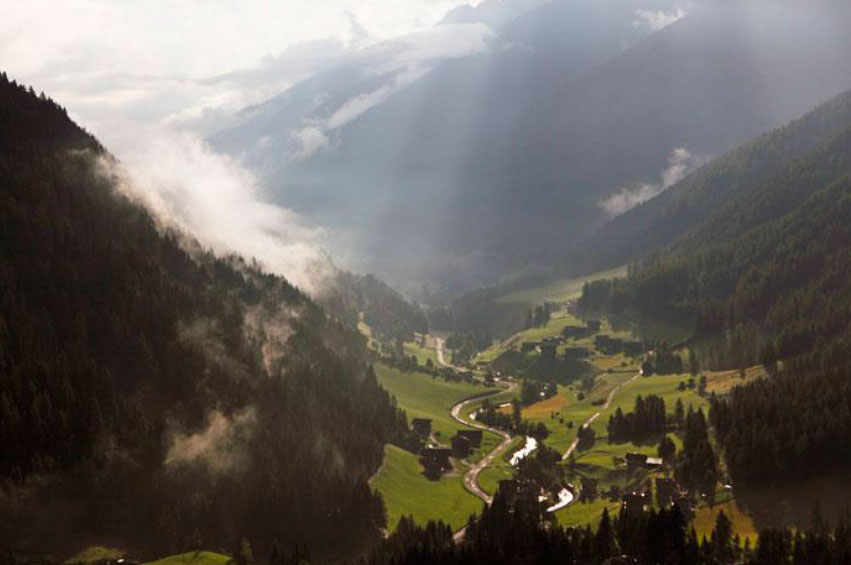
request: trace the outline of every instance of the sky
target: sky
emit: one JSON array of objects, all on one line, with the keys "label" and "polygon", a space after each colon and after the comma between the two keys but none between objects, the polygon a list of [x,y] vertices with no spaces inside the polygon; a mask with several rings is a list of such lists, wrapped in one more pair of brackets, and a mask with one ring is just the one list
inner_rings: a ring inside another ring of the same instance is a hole
[{"label": "sky", "polygon": [[202,0],[5,0],[0,35],[0,67],[17,79],[45,91],[71,111],[74,117],[99,135],[111,135],[113,129],[120,131],[128,119],[148,124],[164,121],[190,122],[206,111],[237,109],[262,100],[338,59],[340,54],[434,24],[452,7],[469,2],[460,0]]},{"label": "sky", "polygon": [[[14,79],[42,91],[67,108],[72,119],[96,135],[120,161],[103,169],[120,180],[121,188],[147,205],[168,225],[182,229],[218,253],[236,252],[259,261],[269,270],[285,276],[306,291],[317,293],[331,268],[322,244],[322,231],[286,209],[270,204],[259,181],[235,160],[214,153],[202,140],[215,127],[224,127],[239,109],[265,100],[310,75],[390,40],[400,42],[405,52],[399,63],[413,67],[416,60],[453,53],[453,43],[461,50],[479,46],[463,28],[453,33],[431,29],[452,7],[479,2],[473,0],[4,0],[0,37],[0,68]],[[364,99],[346,110],[348,114],[376,101]]]}]

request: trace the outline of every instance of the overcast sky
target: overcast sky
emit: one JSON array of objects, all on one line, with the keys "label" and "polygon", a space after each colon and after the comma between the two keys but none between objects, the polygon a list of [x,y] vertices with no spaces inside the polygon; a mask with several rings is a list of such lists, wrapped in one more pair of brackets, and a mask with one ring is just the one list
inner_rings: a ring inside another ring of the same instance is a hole
[{"label": "overcast sky", "polygon": [[219,253],[238,252],[312,292],[320,291],[330,266],[323,248],[323,230],[311,225],[287,209],[272,204],[256,177],[234,160],[214,153],[202,140],[212,126],[226,126],[236,110],[264,100],[309,75],[354,56],[373,45],[392,40],[390,64],[422,73],[417,61],[459,55],[479,48],[488,31],[454,26],[430,29],[449,10],[461,4],[478,4],[474,0],[4,0],[0,22],[0,68],[15,79],[49,95],[67,108],[72,118],[95,134],[120,161],[119,168],[108,167],[121,181],[123,189],[142,199],[163,220],[185,231]]},{"label": "overcast sky", "polygon": [[335,59],[340,53],[432,25],[451,8],[471,1],[465,0],[5,0],[0,28],[0,67],[13,77],[47,93],[69,108],[74,117],[99,135],[111,137],[112,131],[123,129],[122,119],[153,123],[163,120],[191,120],[205,110],[238,108],[263,99]]}]

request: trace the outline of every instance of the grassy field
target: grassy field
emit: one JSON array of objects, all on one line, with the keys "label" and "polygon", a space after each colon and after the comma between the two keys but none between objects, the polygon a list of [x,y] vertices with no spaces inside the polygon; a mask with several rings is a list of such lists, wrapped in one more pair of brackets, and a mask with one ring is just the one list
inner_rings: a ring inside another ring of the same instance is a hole
[{"label": "grassy field", "polygon": [[587,524],[591,525],[592,529],[596,529],[603,510],[607,508],[611,517],[613,517],[618,513],[620,506],[620,502],[612,502],[607,499],[599,498],[591,502],[585,502],[577,501],[566,508],[556,513],[556,518],[559,524],[565,527],[583,527]]},{"label": "grassy field", "polygon": [[395,529],[401,516],[410,515],[420,524],[432,519],[440,519],[448,523],[455,529],[463,526],[469,516],[480,512],[482,502],[464,489],[460,475],[446,475],[438,481],[429,480],[423,474],[423,470],[416,456],[397,447],[388,445],[385,450],[384,464],[379,472],[371,481],[371,486],[381,492],[387,509],[388,527],[391,531]]},{"label": "grassy field", "polygon": [[80,551],[71,557],[65,560],[65,564],[88,563],[105,560],[114,560],[124,557],[126,552],[119,549],[100,546],[90,546]]},{"label": "grassy field", "polygon": [[677,399],[681,400],[686,410],[690,404],[696,411],[699,407],[708,410],[708,400],[697,395],[695,390],[686,388],[683,392],[678,389],[679,383],[689,381],[690,375],[655,376],[641,377],[626,384],[616,395],[609,408],[600,415],[592,425],[598,437],[605,435],[609,417],[619,406],[625,413],[633,410],[635,398],[639,395],[646,396],[651,394],[660,396],[664,399],[667,413],[673,414]]},{"label": "grassy field", "polygon": [[414,418],[429,418],[433,420],[432,427],[435,437],[440,443],[447,444],[456,431],[465,428],[450,418],[451,406],[463,399],[497,389],[474,384],[450,382],[439,377],[435,378],[422,373],[404,373],[396,369],[380,364],[375,367],[379,383],[389,392],[396,397],[399,406],[405,410],[410,420]]},{"label": "grassy field", "polygon": [[718,515],[722,510],[732,522],[734,532],[738,533],[744,543],[745,538],[749,539],[751,547],[755,547],[758,535],[757,529],[752,518],[742,511],[736,499],[730,498],[729,500],[721,501],[712,506],[700,506],[695,513],[694,526],[698,537],[706,536],[710,538]]},{"label": "grassy field", "polygon": [[231,561],[231,557],[210,551],[193,551],[185,553],[171,556],[155,561],[149,563],[146,565],[225,565]]},{"label": "grassy field", "polygon": [[497,299],[497,304],[509,304],[513,303],[532,304],[541,303],[545,301],[562,302],[578,297],[581,293],[584,283],[607,278],[622,278],[626,276],[626,265],[611,270],[575,278],[557,280],[538,287],[513,292]]},{"label": "grassy field", "polygon": [[418,338],[423,340],[423,347],[416,342],[408,342],[403,345],[406,356],[415,356],[419,365],[424,366],[429,359],[435,366],[439,366],[436,351],[436,345],[435,345],[433,336],[416,334]]},{"label": "grassy field", "polygon": [[479,476],[479,484],[484,491],[492,495],[495,494],[499,481],[503,479],[509,479],[513,477],[514,469],[509,462],[511,454],[522,446],[525,442],[525,437],[518,436],[513,438],[511,443],[502,455],[494,460],[492,464],[481,472]]},{"label": "grassy field", "polygon": [[707,392],[721,395],[729,393],[735,386],[744,384],[768,376],[767,372],[763,366],[759,365],[745,369],[743,376],[740,371],[735,370],[712,372],[706,372],[707,382]]}]

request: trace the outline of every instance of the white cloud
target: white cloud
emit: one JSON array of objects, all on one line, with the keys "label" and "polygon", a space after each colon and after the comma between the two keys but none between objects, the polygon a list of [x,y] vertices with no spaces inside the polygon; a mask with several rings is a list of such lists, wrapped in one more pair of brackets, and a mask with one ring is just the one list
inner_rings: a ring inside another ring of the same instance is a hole
[{"label": "white cloud", "polygon": [[302,128],[291,133],[296,148],[290,158],[297,160],[311,156],[316,152],[333,146],[333,133],[371,109],[383,103],[399,91],[409,86],[427,74],[441,61],[487,51],[495,34],[483,24],[447,24],[436,27],[419,30],[365,50],[361,56],[365,61],[361,62],[365,73],[375,76],[387,75],[391,76],[385,84],[371,91],[361,93],[351,98],[335,109],[327,117],[305,119]]},{"label": "white cloud", "polygon": [[611,217],[617,216],[655,197],[679,182],[699,167],[706,163],[708,159],[694,156],[685,148],[681,147],[673,150],[669,155],[667,168],[660,173],[660,183],[643,183],[635,186],[625,187],[600,203],[600,207]]},{"label": "white cloud", "polygon": [[[310,75],[354,57],[369,56],[370,46],[387,45],[386,40],[403,35],[396,65],[400,77],[395,87],[404,86],[412,61],[441,56],[471,41],[457,32],[452,44],[446,43],[452,30],[435,37],[428,33],[408,33],[436,23],[446,11],[468,0],[300,0],[227,2],[220,0],[148,0],[139,3],[102,0],[5,0],[0,29],[0,67],[15,79],[45,92],[67,108],[73,118],[96,135],[120,159],[120,175],[127,190],[146,202],[167,222],[178,227],[220,253],[235,252],[258,259],[268,270],[283,275],[307,291],[314,291],[331,264],[318,242],[323,234],[289,210],[266,202],[256,179],[236,163],[211,151],[200,139],[231,122],[236,110],[262,101]],[[296,134],[303,151],[310,154],[332,143],[329,133],[392,95],[392,89],[367,93],[337,108],[326,124],[308,125]]]},{"label": "white cloud", "polygon": [[635,27],[644,27],[653,32],[658,31],[675,23],[689,14],[685,8],[679,7],[669,12],[662,10],[653,10],[639,9],[634,12],[635,20],[631,23]]},{"label": "white cloud", "polygon": [[189,134],[150,129],[145,131],[135,148],[126,152],[120,165],[110,167],[109,173],[115,174],[125,192],[142,200],[164,222],[190,234],[202,244],[221,254],[237,253],[249,259],[256,258],[267,270],[283,276],[304,290],[314,293],[334,269],[319,242],[322,232],[291,211],[265,201],[257,180],[252,174],[230,158],[214,153],[199,139]]},{"label": "white cloud", "polygon": [[193,434],[174,433],[171,439],[171,444],[165,462],[167,466],[196,463],[202,464],[215,473],[229,473],[237,470],[244,462],[246,455],[246,442],[251,438],[256,422],[256,414],[254,408],[246,408],[230,418],[218,410],[210,412],[205,429]]}]

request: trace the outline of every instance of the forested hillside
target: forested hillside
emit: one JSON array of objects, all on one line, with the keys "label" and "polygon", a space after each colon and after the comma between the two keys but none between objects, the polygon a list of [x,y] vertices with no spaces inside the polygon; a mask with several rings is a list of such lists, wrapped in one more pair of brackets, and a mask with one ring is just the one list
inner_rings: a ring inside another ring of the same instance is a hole
[{"label": "forested hillside", "polygon": [[578,306],[585,311],[604,310],[660,319],[694,327],[694,334],[689,346],[698,353],[703,368],[737,368],[763,363],[775,376],[736,388],[728,399],[714,401],[710,416],[724,450],[729,472],[735,481],[749,483],[805,477],[851,463],[851,455],[840,446],[851,431],[851,391],[846,384],[851,365],[851,216],[851,127],[847,127],[810,154],[786,165],[780,173],[747,189],[721,207],[702,224],[664,250],[635,261],[626,280],[603,281],[587,285]]},{"label": "forested hillside", "polygon": [[1,76],[0,83],[0,478],[0,540],[40,542],[45,551],[69,551],[88,540],[110,539],[148,555],[200,546],[233,548],[244,535],[265,552],[274,538],[285,544],[322,542],[314,552],[337,555],[375,535],[384,522],[383,506],[365,483],[381,462],[383,445],[400,435],[404,420],[367,365],[363,338],[337,322],[287,282],[235,257],[219,258],[183,241],[116,188],[108,171],[113,161],[96,140],[75,125],[60,106]]},{"label": "forested hillside", "polygon": [[[615,218],[574,250],[569,261],[571,269],[592,272],[624,264],[651,251],[668,245],[691,230],[697,230],[697,239],[707,241],[712,237],[724,238],[749,228],[755,218],[745,218],[740,213],[739,198],[744,203],[751,193],[767,186],[772,188],[778,175],[782,175],[789,164],[815,150],[851,124],[851,92],[845,92],[817,109],[783,127],[760,136],[703,167],[655,198]],[[758,211],[754,205],[744,208],[750,213],[777,214],[773,207]],[[702,226],[708,215],[722,209],[725,213],[714,215],[715,221]]]},{"label": "forested hillside", "polygon": [[354,328],[361,319],[368,325],[378,338],[384,341],[400,340],[403,342],[412,341],[415,333],[428,333],[428,322],[426,316],[418,305],[408,302],[401,294],[373,275],[363,276],[340,270],[329,285],[331,289],[322,293],[319,300],[331,313]]}]

